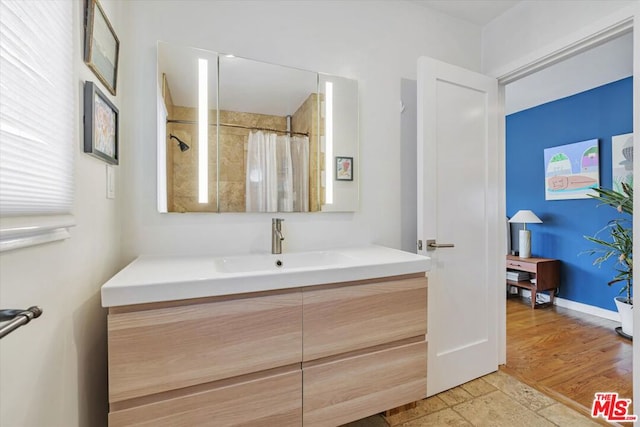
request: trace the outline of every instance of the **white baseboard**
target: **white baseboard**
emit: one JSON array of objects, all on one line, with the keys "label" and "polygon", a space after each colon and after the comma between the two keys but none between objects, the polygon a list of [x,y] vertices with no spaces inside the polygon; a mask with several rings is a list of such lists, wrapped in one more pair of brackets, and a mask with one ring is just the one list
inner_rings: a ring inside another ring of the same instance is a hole
[{"label": "white baseboard", "polygon": [[[554,297],[554,305],[599,317],[618,322],[620,322],[620,317],[618,312],[604,309],[597,307],[573,301],[557,297]],[[539,301],[545,302],[549,302],[550,298],[548,294],[539,293],[537,296]],[[530,290],[522,289],[522,296],[530,298],[531,294]]]}]

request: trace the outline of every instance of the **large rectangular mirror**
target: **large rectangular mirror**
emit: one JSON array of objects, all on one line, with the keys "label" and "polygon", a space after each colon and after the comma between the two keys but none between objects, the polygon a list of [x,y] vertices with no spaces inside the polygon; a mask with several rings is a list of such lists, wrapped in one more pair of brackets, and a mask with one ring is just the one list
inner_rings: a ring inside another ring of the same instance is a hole
[{"label": "large rectangular mirror", "polygon": [[158,211],[163,212],[335,212],[357,211],[359,202],[358,161],[358,92],[355,80],[160,42],[158,46]]}]

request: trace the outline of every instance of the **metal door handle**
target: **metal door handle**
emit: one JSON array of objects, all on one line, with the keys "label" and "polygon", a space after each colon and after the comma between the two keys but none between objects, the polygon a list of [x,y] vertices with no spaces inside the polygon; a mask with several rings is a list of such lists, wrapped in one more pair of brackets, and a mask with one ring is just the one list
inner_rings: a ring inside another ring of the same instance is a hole
[{"label": "metal door handle", "polygon": [[450,243],[446,244],[438,244],[435,239],[430,239],[432,240],[427,240],[427,250],[434,250],[437,248],[451,248],[455,247],[455,245]]}]

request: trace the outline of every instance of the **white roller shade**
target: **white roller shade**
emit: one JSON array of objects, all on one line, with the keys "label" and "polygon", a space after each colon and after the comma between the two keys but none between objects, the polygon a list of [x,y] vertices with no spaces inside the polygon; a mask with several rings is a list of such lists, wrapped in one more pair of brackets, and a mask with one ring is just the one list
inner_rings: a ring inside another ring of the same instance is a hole
[{"label": "white roller shade", "polygon": [[73,192],[73,153],[76,99],[73,84],[74,73],[73,40],[73,2],[69,0],[30,1],[18,0],[1,0],[0,8],[0,217],[3,221],[2,230],[4,234],[8,222],[15,223],[14,217],[54,215],[63,215],[71,212]]}]

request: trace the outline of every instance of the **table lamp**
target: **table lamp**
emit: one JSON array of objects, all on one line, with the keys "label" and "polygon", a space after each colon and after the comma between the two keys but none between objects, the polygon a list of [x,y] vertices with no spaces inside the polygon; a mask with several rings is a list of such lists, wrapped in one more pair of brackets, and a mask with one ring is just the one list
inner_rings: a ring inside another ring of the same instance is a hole
[{"label": "table lamp", "polygon": [[520,210],[508,221],[511,223],[524,223],[524,228],[519,231],[519,258],[531,258],[531,231],[526,229],[526,223],[543,223],[531,210]]}]

